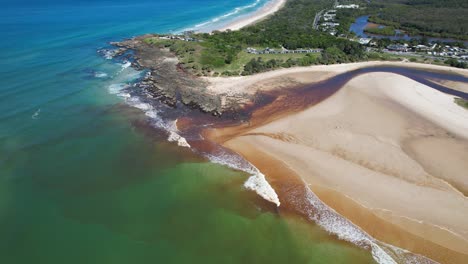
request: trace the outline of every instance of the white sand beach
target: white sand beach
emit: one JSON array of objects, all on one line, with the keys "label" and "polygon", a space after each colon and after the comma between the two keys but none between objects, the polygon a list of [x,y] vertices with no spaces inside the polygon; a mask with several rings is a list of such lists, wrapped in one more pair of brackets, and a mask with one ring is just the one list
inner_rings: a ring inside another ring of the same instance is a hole
[{"label": "white sand beach", "polygon": [[219,29],[220,31],[231,30],[239,30],[239,29],[252,24],[261,20],[276,12],[282,7],[286,4],[286,0],[272,0],[264,6],[258,10],[247,16],[234,21],[231,23]]},{"label": "white sand beach", "polygon": [[[322,201],[371,235],[379,240],[431,258],[442,263],[464,263],[468,257],[468,169],[468,111],[454,103],[454,97],[435,90],[401,75],[377,72],[364,74],[354,78],[335,94],[318,104],[300,112],[281,117],[273,122],[244,129],[223,144],[245,157],[265,174],[268,181],[279,187],[287,177],[299,177]],[[340,73],[361,67],[381,65],[393,65],[417,67],[434,70],[450,70],[466,76],[468,71],[432,65],[408,63],[369,62],[344,65],[320,66],[279,70],[249,77],[236,77],[213,80],[211,89],[234,89],[251,92],[257,89],[281,88],[287,84],[319,81]],[[295,175],[280,175],[280,169],[271,170],[272,166],[281,167]],[[457,87],[463,90],[467,89],[468,83],[458,83]]]},{"label": "white sand beach", "polygon": [[[444,71],[450,73],[456,73],[464,76],[468,76],[468,70],[444,66],[407,62],[373,61],[368,62],[348,63],[344,64],[324,65],[320,65],[305,67],[297,67],[280,69],[263,73],[247,76],[225,77],[201,77],[211,84],[206,88],[213,93],[225,93],[234,94],[247,93],[252,94],[260,90],[269,90],[288,87],[292,87],[296,84],[304,84],[316,82],[324,80],[334,76],[338,74],[366,67],[383,66],[390,66],[407,67],[425,70]],[[442,84],[461,91],[467,91],[466,84],[454,82],[445,82]]]}]

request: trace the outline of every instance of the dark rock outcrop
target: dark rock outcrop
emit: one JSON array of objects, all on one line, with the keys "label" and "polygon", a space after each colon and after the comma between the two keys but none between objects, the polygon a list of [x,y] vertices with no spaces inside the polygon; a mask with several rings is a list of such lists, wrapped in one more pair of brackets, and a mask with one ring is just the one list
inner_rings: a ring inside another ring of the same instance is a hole
[{"label": "dark rock outcrop", "polygon": [[209,93],[207,89],[208,83],[202,79],[184,71],[180,66],[177,57],[166,48],[148,44],[144,40],[155,35],[146,35],[119,42],[113,42],[112,45],[119,47],[119,53],[121,54],[125,51],[133,50],[133,61],[132,66],[137,69],[141,70],[145,69],[149,71],[138,87],[143,87],[152,97],[172,106],[176,105],[178,101],[214,115],[221,115],[227,111],[235,111],[241,107],[239,100],[245,103],[245,98],[231,97],[225,95]]}]

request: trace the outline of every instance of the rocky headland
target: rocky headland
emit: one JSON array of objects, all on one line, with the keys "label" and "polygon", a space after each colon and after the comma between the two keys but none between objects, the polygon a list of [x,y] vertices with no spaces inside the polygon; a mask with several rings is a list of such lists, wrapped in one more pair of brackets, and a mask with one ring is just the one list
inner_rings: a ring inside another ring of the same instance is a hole
[{"label": "rocky headland", "polygon": [[196,76],[184,70],[175,54],[171,52],[168,48],[160,47],[145,42],[145,40],[156,35],[145,35],[118,42],[112,42],[111,45],[118,47],[115,55],[121,55],[126,54],[132,59],[132,65],[135,69],[149,71],[137,86],[147,91],[155,98],[171,106],[176,106],[179,101],[185,105],[198,108],[202,111],[218,116],[228,112],[233,113],[237,111],[245,105],[252,101],[254,95],[245,93],[221,92],[215,92],[207,88],[210,84],[208,80]]}]

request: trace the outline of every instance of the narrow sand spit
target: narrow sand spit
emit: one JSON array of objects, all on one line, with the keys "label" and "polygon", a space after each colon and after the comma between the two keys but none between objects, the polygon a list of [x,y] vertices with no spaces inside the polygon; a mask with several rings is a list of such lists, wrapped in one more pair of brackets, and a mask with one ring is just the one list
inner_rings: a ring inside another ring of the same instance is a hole
[{"label": "narrow sand spit", "polygon": [[271,0],[271,1],[257,11],[246,17],[244,17],[231,23],[220,29],[218,30],[224,31],[229,29],[230,30],[239,30],[239,29],[244,27],[255,23],[263,19],[276,12],[284,6],[286,2],[286,0]]},{"label": "narrow sand spit", "polygon": [[[265,125],[251,129],[227,141],[225,145],[244,156],[264,173],[275,189],[284,187],[290,177],[299,177],[321,200],[378,240],[424,255],[443,263],[465,263],[468,258],[468,139],[468,111],[455,104],[452,96],[437,91],[410,79],[393,73],[368,73],[354,78],[335,94],[324,101],[301,112],[286,116]],[[239,79],[237,84],[226,82],[217,87],[243,87],[248,90],[271,78],[286,78],[284,73],[299,83],[303,77],[290,75],[310,70],[301,68],[285,70]],[[331,75],[350,70],[349,65],[311,67],[310,71],[319,72],[325,79]],[[286,177],[281,169],[270,170],[279,166],[290,173]],[[359,64],[351,64],[351,68],[363,66]],[[441,69],[437,66],[428,66],[432,69]],[[464,90],[467,84],[460,84]],[[466,75],[466,70],[459,73]]]},{"label": "narrow sand spit", "polygon": [[[468,77],[468,71],[463,69],[427,64],[404,62],[369,61],[371,62],[364,62],[329,65],[321,65],[305,67],[297,67],[277,70],[249,76],[227,77],[203,77],[203,79],[209,82],[208,91],[216,93],[224,93],[235,94],[248,93],[252,94],[260,90],[269,90],[281,88],[292,87],[296,84],[304,84],[321,81],[342,73],[367,67],[380,66],[389,66],[408,67],[425,70],[441,71],[459,74]],[[464,83],[451,82],[447,87],[466,92],[468,89]],[[442,85],[447,85],[445,81]]]}]

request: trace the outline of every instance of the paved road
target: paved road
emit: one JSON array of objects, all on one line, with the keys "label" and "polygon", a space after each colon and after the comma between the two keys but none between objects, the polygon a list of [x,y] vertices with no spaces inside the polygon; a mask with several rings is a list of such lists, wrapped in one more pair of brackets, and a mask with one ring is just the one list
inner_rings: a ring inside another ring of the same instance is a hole
[{"label": "paved road", "polygon": [[325,10],[326,9],[319,11],[316,15],[314,19],[313,26],[314,29],[317,30],[318,30],[318,23],[322,14]]}]

